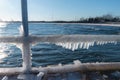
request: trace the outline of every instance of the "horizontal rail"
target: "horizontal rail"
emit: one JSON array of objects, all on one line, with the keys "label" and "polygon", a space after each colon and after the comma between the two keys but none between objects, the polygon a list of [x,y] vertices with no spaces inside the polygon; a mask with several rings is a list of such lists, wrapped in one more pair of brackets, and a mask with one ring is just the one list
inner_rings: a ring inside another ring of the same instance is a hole
[{"label": "horizontal rail", "polygon": [[[0,37],[0,42],[3,43],[16,43],[16,44],[20,43],[22,44],[24,43],[28,44],[26,43],[32,44],[40,42],[47,42],[51,43],[64,42],[90,42],[95,41],[93,42],[100,41],[109,41],[107,42],[111,41],[120,42],[120,36],[118,35],[51,35],[47,36],[35,36],[21,37],[23,36],[15,37],[17,36],[9,37]],[[31,72],[36,73],[41,71],[49,73],[58,73],[67,72],[82,71],[98,71],[96,70],[100,71],[113,70],[120,70],[120,62],[113,62],[109,63],[79,63],[79,64],[77,63],[68,65],[58,66],[49,67],[37,68],[32,68]],[[24,71],[24,69],[20,68],[0,68],[0,75],[5,74],[10,74],[23,73]]]},{"label": "horizontal rail", "polygon": [[120,40],[120,35],[50,35],[48,36],[35,36],[21,37],[23,36],[15,37],[17,36],[9,37],[0,37],[0,42],[7,43],[24,43],[22,42],[26,41],[30,43],[45,42],[55,43],[58,42],[88,42],[92,41],[90,42],[95,41],[114,41],[119,42]]},{"label": "horizontal rail", "polygon": [[[104,63],[81,63],[78,61],[74,61],[74,64],[72,64],[64,65],[60,64],[56,66],[50,66],[46,67],[32,68],[30,72],[31,73],[35,73],[44,72],[49,74],[56,73],[60,73],[75,72],[79,72],[94,71],[109,71],[116,70],[120,70],[120,62],[116,62]],[[24,72],[23,68],[21,67],[19,68],[0,68],[0,75],[11,75],[20,74]]]},{"label": "horizontal rail", "polygon": [[60,42],[83,42],[96,41],[120,41],[120,36],[118,35],[51,35],[47,36],[42,36],[44,37],[36,36],[32,36],[32,42],[49,42],[53,43]]},{"label": "horizontal rail", "polygon": [[17,67],[19,68],[0,68],[0,75],[14,75],[19,74],[24,72],[23,68],[21,67]]},{"label": "horizontal rail", "polygon": [[51,74],[52,73],[60,73],[75,72],[79,72],[94,71],[109,71],[116,70],[120,70],[120,62],[116,62],[106,63],[81,63],[77,62],[74,64],[65,65],[61,66],[63,65],[57,66],[50,66],[52,67],[48,66],[50,67],[38,68],[32,68],[32,71],[33,73],[38,71],[39,73],[41,71],[46,72]]},{"label": "horizontal rail", "polygon": [[31,38],[32,37],[28,37],[18,36],[8,36],[10,37],[6,36],[4,37],[0,37],[0,43],[21,43],[21,44],[25,42],[26,42],[30,43],[31,41],[30,42]]}]

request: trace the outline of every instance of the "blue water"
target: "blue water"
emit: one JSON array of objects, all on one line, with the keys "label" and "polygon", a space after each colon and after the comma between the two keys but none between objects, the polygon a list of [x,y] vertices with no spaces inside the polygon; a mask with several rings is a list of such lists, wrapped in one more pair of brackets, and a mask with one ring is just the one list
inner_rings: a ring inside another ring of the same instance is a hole
[{"label": "blue water", "polygon": [[[79,60],[82,62],[116,62],[120,61],[120,43],[116,44],[118,45],[108,44],[100,46],[96,45],[92,47],[91,46],[88,50],[86,49],[79,49],[74,51],[62,48],[62,47],[51,44],[40,43],[34,46],[31,46],[31,50],[32,54],[31,59],[32,57],[32,66],[44,66],[61,63],[65,64],[74,62],[72,61],[75,60]],[[53,35],[60,34],[58,35],[68,34],[66,35],[75,34],[95,34],[99,35],[103,34],[108,35],[120,35],[120,27],[106,26],[88,26],[77,24],[65,24],[47,23],[30,23],[29,26],[29,31],[30,35]],[[2,44],[4,43],[0,44],[0,66],[3,67],[15,67],[22,66],[22,59],[21,50],[14,45],[12,44]],[[18,27],[19,28],[21,24],[19,23],[11,23],[13,24],[8,24],[2,27],[0,27],[0,36],[18,36],[20,35],[19,31]],[[4,57],[1,57],[2,56]]]}]

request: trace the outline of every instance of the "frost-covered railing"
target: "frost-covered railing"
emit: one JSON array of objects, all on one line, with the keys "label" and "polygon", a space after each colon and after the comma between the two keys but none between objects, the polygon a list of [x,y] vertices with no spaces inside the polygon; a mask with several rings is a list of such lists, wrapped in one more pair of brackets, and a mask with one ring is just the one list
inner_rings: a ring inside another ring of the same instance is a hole
[{"label": "frost-covered railing", "polygon": [[[120,62],[101,63],[80,63],[80,61],[74,61],[74,64],[64,65],[60,64],[56,66],[41,67],[37,68],[32,68],[31,65],[31,60],[30,45],[40,43],[38,42],[42,42],[50,44],[50,43],[55,44],[59,46],[61,46],[65,48],[73,50],[73,51],[79,48],[82,48],[87,49],[91,46],[94,46],[94,44],[101,45],[109,43],[118,44],[116,43],[120,42],[120,36],[118,35],[58,35],[40,36],[30,36],[28,30],[28,26],[27,9],[27,0],[21,0],[22,6],[22,26],[23,24],[21,31],[22,29],[23,35],[24,36],[19,36],[15,37],[15,36],[4,37],[0,37],[0,43],[6,43],[17,44],[17,45],[22,51],[23,64],[22,67],[14,68],[0,68],[0,75],[5,75],[22,74],[20,73],[26,74],[43,72],[44,73],[62,73],[78,71],[82,72],[87,71],[96,71],[113,70],[120,70]],[[30,80],[28,76],[25,80]]]},{"label": "frost-covered railing", "polygon": [[78,70],[82,71],[89,70],[89,71],[94,70],[119,70],[120,68],[120,62],[110,63],[78,63],[80,62],[70,65],[66,65],[59,67],[59,66],[51,68],[50,67],[44,68],[31,68],[31,59],[29,55],[29,57],[26,55],[30,54],[28,55],[32,54],[30,53],[30,49],[27,48],[30,48],[30,45],[40,43],[38,42],[42,42],[50,44],[50,43],[65,47],[66,48],[73,50],[80,48],[84,48],[87,49],[91,46],[94,46],[94,44],[101,45],[109,43],[118,44],[116,43],[120,42],[120,36],[118,35],[51,35],[47,36],[31,36],[23,37],[25,36],[13,37],[0,37],[0,43],[8,43],[17,44],[19,48],[20,46],[22,50],[22,55],[24,55],[23,58],[23,67],[18,69],[19,68],[0,68],[0,74],[4,74],[8,73],[12,74],[17,73],[21,73],[27,71],[31,72],[35,72],[35,71],[37,72],[42,71],[46,72],[47,70],[49,73],[58,72],[62,72],[63,69],[65,73],[66,72],[69,72]]}]

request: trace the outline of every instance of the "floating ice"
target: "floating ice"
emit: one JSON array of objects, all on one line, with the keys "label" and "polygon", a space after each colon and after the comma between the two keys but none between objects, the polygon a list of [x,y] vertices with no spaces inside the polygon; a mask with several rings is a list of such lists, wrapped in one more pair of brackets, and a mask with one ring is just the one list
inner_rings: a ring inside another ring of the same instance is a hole
[{"label": "floating ice", "polygon": [[64,48],[69,49],[73,51],[79,49],[89,49],[90,47],[96,45],[94,44],[98,45],[102,45],[110,43],[114,44],[118,44],[117,43],[116,41],[94,41],[92,42],[68,42],[64,43],[66,42],[61,42],[55,43],[56,45],[61,46]]}]

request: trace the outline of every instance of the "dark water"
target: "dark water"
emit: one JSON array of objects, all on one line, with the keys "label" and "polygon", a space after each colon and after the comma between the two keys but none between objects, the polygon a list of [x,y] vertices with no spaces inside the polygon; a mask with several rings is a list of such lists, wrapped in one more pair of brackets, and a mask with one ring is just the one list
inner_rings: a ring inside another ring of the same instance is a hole
[{"label": "dark water", "polygon": [[[68,63],[72,63],[73,60],[79,60],[82,62],[111,62],[120,61],[120,43],[116,44],[118,45],[108,44],[100,46],[94,45],[96,46],[91,47],[87,50],[88,49],[79,49],[74,51],[62,48],[62,47],[51,44],[40,43],[34,46],[31,46],[32,56],[32,66],[44,66],[48,65],[61,63],[65,64]],[[68,35],[73,34],[95,34],[99,35],[103,34],[108,35],[119,35],[120,33],[120,27],[104,26],[88,26],[77,24],[59,24],[41,23],[33,23],[29,24],[29,31],[30,35],[47,35],[66,34]],[[16,45],[0,43],[0,66],[3,67],[9,67],[22,66],[21,50],[20,49],[16,47]],[[12,24],[0,25],[0,36],[18,36],[20,35],[19,31],[18,27],[19,28],[21,24],[19,23],[14,23]]]}]

